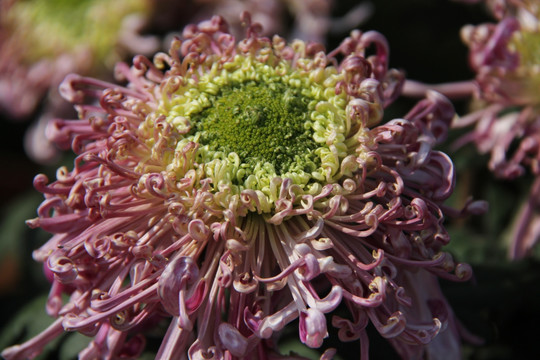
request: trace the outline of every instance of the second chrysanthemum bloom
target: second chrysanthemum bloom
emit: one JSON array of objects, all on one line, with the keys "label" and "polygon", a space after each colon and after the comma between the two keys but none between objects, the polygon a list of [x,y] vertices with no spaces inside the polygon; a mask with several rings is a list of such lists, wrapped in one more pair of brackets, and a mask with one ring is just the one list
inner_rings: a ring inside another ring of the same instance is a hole
[{"label": "second chrysanthemum bloom", "polygon": [[463,27],[462,37],[470,49],[469,59],[471,67],[476,73],[477,90],[474,95],[470,113],[457,122],[456,126],[468,126],[475,123],[475,130],[469,131],[462,139],[460,143],[473,142],[481,153],[490,153],[489,167],[497,177],[508,180],[532,175],[533,181],[530,187],[530,192],[525,196],[515,219],[509,238],[508,255],[514,259],[520,259],[531,255],[534,247],[540,240],[540,140],[540,99],[538,90],[540,86],[540,9],[537,1],[485,1],[498,22]]},{"label": "second chrysanthemum bloom", "polygon": [[[327,320],[338,329],[341,341],[361,340],[362,358],[368,355],[367,325],[371,322],[405,359],[441,353],[459,355],[459,339],[453,315],[438,287],[436,276],[464,280],[471,275],[469,266],[455,263],[442,248],[450,240],[442,224],[446,213],[457,214],[442,204],[454,189],[453,164],[447,156],[432,147],[444,137],[454,113],[446,98],[432,92],[405,116],[381,125],[384,109],[401,93],[402,73],[388,69],[388,46],[381,34],[355,32],[328,55],[321,45],[258,36],[258,26],[245,17],[247,38],[237,43],[220,17],[186,28],[182,39],[174,40],[169,54],[157,54],[153,62],[136,56],[133,67],[118,65],[118,74],[128,85],[120,86],[77,76],[68,76],[61,89],[65,97],[76,104],[81,120],[58,120],[51,124],[49,134],[60,146],[71,147],[78,154],[74,170],[59,169],[57,180],[50,185],[44,176],[36,177],[35,186],[47,196],[31,225],[55,233],[51,240],[34,254],[54,276],[47,310],[58,319],[38,337],[2,352],[10,360],[38,353],[46,342],[66,331],[79,331],[95,337],[80,354],[80,359],[135,357],[144,349],[144,330],[163,319],[172,319],[155,358],[271,358],[278,355],[277,336],[285,326],[298,319],[299,339],[309,347],[320,348],[328,335]],[[341,304],[346,304],[350,317],[328,316]],[[62,292],[70,293],[69,301],[62,301]]]}]

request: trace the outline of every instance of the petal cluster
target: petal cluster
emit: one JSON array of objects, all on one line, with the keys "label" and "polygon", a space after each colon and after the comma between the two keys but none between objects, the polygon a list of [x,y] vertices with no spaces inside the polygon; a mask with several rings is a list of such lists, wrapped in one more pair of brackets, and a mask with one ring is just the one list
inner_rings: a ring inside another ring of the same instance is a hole
[{"label": "petal cluster", "polygon": [[[173,40],[169,53],[158,53],[152,61],[137,55],[131,67],[119,63],[116,74],[124,86],[75,75],[68,76],[60,89],[64,97],[76,105],[79,120],[54,120],[47,132],[59,146],[72,149],[77,155],[72,171],[61,167],[52,183],[43,174],[36,177],[33,185],[46,196],[30,225],[54,234],[33,256],[54,276],[46,310],[58,320],[34,339],[3,351],[6,360],[36,356],[47,342],[68,330],[92,336],[89,344],[79,355],[80,359],[111,358],[136,358],[145,348],[144,332],[166,322],[167,328],[155,359],[232,359],[266,359],[279,355],[279,334],[287,325],[298,322],[298,339],[313,349],[324,346],[329,324],[338,329],[340,341],[360,341],[363,359],[368,357],[367,325],[372,324],[383,337],[387,338],[403,358],[417,358],[438,350],[459,357],[459,341],[453,314],[437,285],[437,277],[465,281],[472,275],[469,265],[457,263],[443,249],[450,239],[444,227],[445,216],[458,213],[442,204],[453,192],[455,177],[451,159],[433,147],[444,139],[455,112],[446,98],[432,91],[402,118],[382,123],[383,111],[400,95],[403,73],[388,68],[388,44],[380,33],[355,31],[336,49],[326,54],[322,45],[260,36],[260,26],[243,14],[247,37],[237,42],[220,16],[185,29],[182,37]],[[308,182],[292,175],[266,172],[261,186],[251,186],[249,181],[233,182],[228,174],[236,159],[234,153],[210,157],[192,130],[195,115],[205,106],[206,89],[225,85],[218,81],[210,85],[209,78],[226,81],[233,68],[243,70],[241,80],[264,84],[278,72],[288,87],[298,83],[316,100],[311,111],[315,139],[321,137],[321,167],[308,174]],[[317,133],[317,121],[327,121],[328,127]],[[340,306],[346,310],[347,317],[332,314]],[[473,202],[464,211],[480,210]],[[322,357],[332,357],[331,348]]]},{"label": "petal cluster", "polygon": [[465,27],[462,31],[462,37],[470,49],[470,65],[476,73],[476,80],[478,87],[471,113],[461,119],[456,125],[461,126],[475,125],[475,129],[460,140],[461,143],[473,141],[481,152],[490,154],[489,168],[498,176],[505,179],[514,179],[531,172],[535,178],[531,188],[530,201],[526,202],[521,210],[512,236],[513,242],[510,251],[510,257],[517,258],[524,257],[540,236],[539,227],[534,225],[538,220],[538,203],[540,183],[540,98],[537,90],[540,85],[539,57],[540,31],[540,9],[535,1],[487,1],[488,5],[498,22]]}]

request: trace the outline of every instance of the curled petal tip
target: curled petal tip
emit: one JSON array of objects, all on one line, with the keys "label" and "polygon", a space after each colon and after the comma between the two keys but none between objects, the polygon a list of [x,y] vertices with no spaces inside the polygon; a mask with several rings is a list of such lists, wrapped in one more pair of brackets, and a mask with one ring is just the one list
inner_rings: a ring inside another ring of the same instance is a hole
[{"label": "curled petal tip", "polygon": [[489,209],[489,204],[487,201],[481,200],[471,202],[468,206],[467,204],[466,210],[467,212],[473,215],[481,215],[487,213]]},{"label": "curled petal tip", "polygon": [[245,356],[248,350],[249,345],[249,341],[234,327],[228,323],[223,323],[219,325],[218,330],[219,337],[226,349],[230,351],[233,356],[241,357]]},{"label": "curled petal tip", "polygon": [[324,338],[328,337],[328,334],[326,324],[326,319],[323,313],[314,309],[310,308],[300,313],[300,323],[299,327],[300,337],[301,341],[311,348],[318,348],[322,345]]}]

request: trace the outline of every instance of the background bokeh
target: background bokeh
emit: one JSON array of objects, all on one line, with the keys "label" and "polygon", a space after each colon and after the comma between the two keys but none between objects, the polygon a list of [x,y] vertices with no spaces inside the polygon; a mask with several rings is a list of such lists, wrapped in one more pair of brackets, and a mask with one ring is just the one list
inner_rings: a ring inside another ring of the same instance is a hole
[{"label": "background bokeh", "polygon": [[[452,133],[443,148],[454,160],[457,171],[457,189],[448,203],[459,208],[469,196],[490,202],[490,210],[485,215],[446,221],[452,237],[448,249],[457,260],[471,263],[475,274],[473,280],[466,283],[441,282],[443,290],[464,328],[484,341],[480,344],[464,344],[464,359],[492,360],[540,358],[540,348],[537,344],[538,331],[534,330],[540,320],[540,264],[538,251],[526,260],[512,262],[507,259],[508,232],[521,203],[527,195],[532,178],[527,176],[512,182],[495,179],[487,167],[488,156],[479,155],[472,146],[454,150],[450,144],[460,133]],[[27,338],[44,328],[51,320],[43,312],[48,286],[39,265],[32,260],[31,252],[47,240],[48,235],[42,231],[29,229],[23,221],[33,217],[42,197],[31,187],[34,174],[45,173],[52,179],[58,166],[62,164],[69,166],[72,156],[64,152],[56,163],[47,165],[39,164],[28,157],[24,151],[23,138],[33,118],[37,118],[45,105],[41,104],[29,118],[16,121],[5,114],[0,115],[0,348]],[[474,75],[468,67],[467,49],[461,41],[459,33],[463,25],[480,23],[492,20],[482,6],[446,0],[372,0],[372,13],[357,27],[363,31],[376,30],[385,35],[390,45],[390,66],[405,70],[408,78],[428,83],[437,83],[471,79]],[[167,15],[167,23],[157,19],[144,30],[149,33],[162,36],[200,18],[203,5],[194,6],[188,11],[177,4]],[[49,352],[38,358],[43,359],[70,359],[75,357],[83,336],[64,337],[58,344],[51,344]],[[393,359],[397,356],[386,342],[374,330],[371,334],[370,355],[372,359]],[[323,347],[333,346],[338,348],[338,357],[342,359],[358,358],[358,344],[336,344],[336,334],[332,334]],[[387,119],[403,114],[415,103],[415,99],[400,99],[384,113]],[[338,18],[363,2],[348,0],[334,1],[331,16]],[[318,356],[316,351],[306,350],[296,342],[289,342],[286,333],[282,346],[311,358]],[[325,34],[328,49],[334,48],[347,33]],[[284,32],[294,24],[295,13],[284,14]],[[456,112],[463,113],[467,110],[467,101],[455,101]],[[290,332],[298,331],[291,326]]]}]

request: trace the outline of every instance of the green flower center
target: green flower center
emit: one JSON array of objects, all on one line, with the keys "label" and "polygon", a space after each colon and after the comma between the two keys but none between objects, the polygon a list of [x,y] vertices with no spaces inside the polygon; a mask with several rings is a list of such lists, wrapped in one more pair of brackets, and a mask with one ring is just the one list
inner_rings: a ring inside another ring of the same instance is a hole
[{"label": "green flower center", "polygon": [[319,145],[314,141],[312,132],[307,122],[309,113],[308,106],[311,99],[302,95],[299,89],[290,88],[280,82],[265,84],[254,82],[249,82],[221,88],[217,96],[210,97],[211,106],[196,114],[191,116],[192,127],[191,134],[199,133],[199,144],[208,145],[211,150],[238,154],[240,161],[254,168],[258,162],[269,163],[273,165],[278,175],[300,168],[304,171],[314,171],[320,164],[320,158],[313,152]]},{"label": "green flower center", "polygon": [[[207,58],[205,64],[191,68],[186,75],[169,77],[160,87],[161,95],[157,111],[149,115],[140,127],[140,137],[146,139],[146,146],[153,148],[149,158],[141,160],[139,172],[154,171],[153,159],[159,159],[175,179],[191,178],[194,184],[207,184],[216,195],[215,201],[227,208],[227,196],[236,196],[248,189],[256,193],[261,211],[269,213],[280,195],[276,188],[281,179],[289,179],[299,199],[301,194],[318,194],[325,184],[337,182],[341,177],[351,173],[358,165],[349,155],[357,155],[358,138],[364,130],[351,122],[346,113],[347,97],[345,92],[335,90],[344,78],[335,67],[316,68],[314,59],[300,58],[294,68],[288,60],[274,58],[270,55],[263,61],[249,55],[238,55],[226,62],[220,62],[218,56]],[[155,125],[159,116],[176,128],[178,138],[167,136],[157,141]],[[166,140],[175,152],[163,152],[158,146]]]}]

